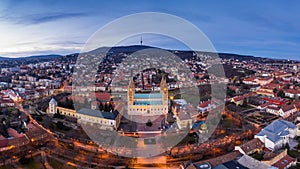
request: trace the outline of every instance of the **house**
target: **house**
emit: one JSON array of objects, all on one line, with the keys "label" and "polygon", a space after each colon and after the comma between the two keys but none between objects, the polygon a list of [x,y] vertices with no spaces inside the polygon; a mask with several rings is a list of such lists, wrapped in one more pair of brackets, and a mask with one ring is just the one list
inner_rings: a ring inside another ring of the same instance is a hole
[{"label": "house", "polygon": [[279,107],[272,105],[267,106],[266,111],[267,112],[271,114],[279,115],[280,116],[284,118],[288,117],[296,112],[297,110],[293,104],[290,105],[286,104],[284,105],[280,107]]},{"label": "house", "polygon": [[261,110],[265,110],[268,106],[274,105],[273,104],[269,102],[265,102],[267,103],[264,103],[258,106],[257,108]]},{"label": "house", "polygon": [[296,164],[296,159],[291,157],[287,154],[287,149],[284,150],[272,158],[268,160],[263,160],[262,162],[266,163],[264,164],[272,165],[272,166],[277,168],[280,169],[286,169]]},{"label": "house", "polygon": [[273,103],[274,105],[281,106],[286,104],[290,102],[288,101],[290,100],[278,97],[262,97],[261,100],[263,100],[267,102]]},{"label": "house", "polygon": [[277,168],[270,165],[266,164],[251,157],[247,155],[243,155],[242,157],[237,160],[237,164],[238,163],[246,168],[253,169],[277,169]]},{"label": "house", "polygon": [[257,85],[258,83],[256,81],[256,77],[248,77],[250,78],[245,78],[243,81],[243,83],[250,85]]},{"label": "house", "polygon": [[240,90],[240,88],[236,86],[230,85],[229,84],[228,89],[229,89],[235,92],[236,93],[238,93]]},{"label": "house", "polygon": [[212,107],[211,101],[209,99],[208,101],[200,102],[198,106],[197,105],[197,109],[199,112],[203,112],[210,111]]},{"label": "house", "polygon": [[291,77],[292,75],[292,73],[290,72],[275,72],[274,75],[277,79],[278,78]]},{"label": "house", "polygon": [[14,101],[7,96],[8,95],[0,94],[0,107],[13,107],[15,105]]},{"label": "house", "polygon": [[265,96],[274,97],[275,97],[273,90],[273,89],[268,88],[264,87],[259,89],[256,91],[257,94]]},{"label": "house", "polygon": [[300,111],[300,102],[295,102],[295,104],[294,105],[297,111]]},{"label": "house", "polygon": [[231,98],[230,102],[234,103],[238,106],[239,105],[243,105],[244,103],[244,99],[245,99],[248,97],[244,95],[242,96],[236,96],[232,98]]},{"label": "house", "polygon": [[269,76],[270,77],[261,77],[256,79],[257,83],[262,86],[265,85],[269,84],[273,81],[273,77]]},{"label": "house", "polygon": [[286,105],[282,106],[280,110],[279,111],[279,115],[285,118],[295,113],[297,110],[293,104],[289,104],[291,105]]},{"label": "house", "polygon": [[261,152],[264,147],[264,143],[259,139],[257,138],[255,138],[239,146],[235,146],[235,150],[239,151],[242,154],[248,154],[246,155],[252,154],[256,152]]},{"label": "house", "polygon": [[285,96],[291,98],[295,98],[300,96],[300,90],[292,89],[286,89],[285,91],[284,89]]},{"label": "house", "polygon": [[297,127],[296,133],[297,131],[296,135],[299,136],[300,136],[300,118],[298,115],[296,119],[295,118],[295,123]]},{"label": "house", "polygon": [[267,113],[278,115],[279,113],[280,108],[278,106],[270,105],[266,107],[266,112],[269,112]]},{"label": "house", "polygon": [[297,160],[296,159],[291,157],[288,155],[286,155],[286,156],[277,161],[276,163],[271,166],[273,166],[279,169],[287,169],[291,167],[292,166],[296,165]]},{"label": "house", "polygon": [[296,135],[297,126],[292,123],[285,120],[276,120],[264,128],[257,134],[256,133],[255,138],[257,138],[261,140],[265,145],[265,147],[270,149],[273,150],[279,149],[288,143],[290,138],[294,138]]}]

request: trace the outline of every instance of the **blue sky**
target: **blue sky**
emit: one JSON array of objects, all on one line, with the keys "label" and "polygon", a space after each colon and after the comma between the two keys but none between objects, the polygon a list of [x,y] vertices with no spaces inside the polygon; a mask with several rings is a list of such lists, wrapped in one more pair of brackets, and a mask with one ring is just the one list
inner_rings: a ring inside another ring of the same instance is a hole
[{"label": "blue sky", "polygon": [[[4,0],[0,0],[0,30],[1,34],[0,43],[0,56],[15,57],[42,54],[66,54],[80,51],[85,43],[92,34],[106,24],[120,17],[139,12],[162,12],[172,14],[183,18],[189,21],[195,25],[206,34],[218,52],[227,52],[282,59],[293,59],[300,60],[300,15],[298,11],[300,5],[300,1],[208,1],[129,1],[125,0],[115,1],[106,1],[86,0],[82,1],[76,0],[53,1],[47,0],[40,1],[36,0],[14,0],[10,1]],[[145,45],[150,45],[172,49],[185,49],[184,45],[166,37],[146,35],[143,37]],[[121,45],[130,45],[139,43],[139,37],[133,37],[122,42]]]}]

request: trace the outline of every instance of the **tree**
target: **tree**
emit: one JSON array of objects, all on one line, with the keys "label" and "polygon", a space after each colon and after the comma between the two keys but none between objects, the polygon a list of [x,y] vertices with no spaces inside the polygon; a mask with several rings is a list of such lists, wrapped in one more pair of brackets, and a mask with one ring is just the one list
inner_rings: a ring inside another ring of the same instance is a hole
[{"label": "tree", "polygon": [[147,120],[146,126],[151,127],[153,125],[150,119],[148,119],[148,122]]},{"label": "tree", "polygon": [[245,107],[249,104],[248,103],[247,98],[245,98],[244,97],[242,106]]},{"label": "tree", "polygon": [[105,103],[104,106],[103,111],[108,112],[109,112],[109,107],[107,103]]},{"label": "tree", "polygon": [[63,130],[64,126],[63,122],[60,121],[56,123],[57,128],[61,130]]},{"label": "tree", "polygon": [[279,90],[277,94],[277,96],[282,97],[282,98],[285,97],[285,94],[283,90]]},{"label": "tree", "polygon": [[114,108],[112,102],[109,102],[109,109],[112,113],[114,110]]},{"label": "tree", "polygon": [[277,87],[276,89],[275,87],[273,90],[274,95],[276,95],[278,91]]},{"label": "tree", "polygon": [[102,111],[103,111],[104,107],[101,101],[99,104],[99,110]]}]

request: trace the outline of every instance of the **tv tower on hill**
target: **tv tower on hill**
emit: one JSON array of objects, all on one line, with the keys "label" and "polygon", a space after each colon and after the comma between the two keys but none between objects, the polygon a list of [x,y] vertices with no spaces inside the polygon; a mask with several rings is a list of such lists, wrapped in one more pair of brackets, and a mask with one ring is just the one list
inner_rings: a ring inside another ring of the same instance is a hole
[{"label": "tv tower on hill", "polygon": [[142,34],[141,36],[140,43],[141,47],[143,44]]}]

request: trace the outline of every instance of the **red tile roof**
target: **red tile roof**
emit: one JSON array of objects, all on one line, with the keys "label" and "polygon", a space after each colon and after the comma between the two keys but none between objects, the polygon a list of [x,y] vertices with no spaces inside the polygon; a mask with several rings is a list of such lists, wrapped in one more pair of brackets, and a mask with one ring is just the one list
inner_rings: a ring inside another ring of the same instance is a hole
[{"label": "red tile roof", "polygon": [[264,108],[273,104],[269,102],[266,102],[266,103],[259,105],[259,107]]},{"label": "red tile roof", "polygon": [[110,93],[94,92],[96,93],[91,93],[90,97],[93,98],[97,98],[99,100],[106,101],[110,101],[111,96]]},{"label": "red tile roof", "polygon": [[233,98],[234,102],[237,102],[242,100],[246,97],[244,96],[236,96],[234,97]]},{"label": "red tile roof", "polygon": [[284,112],[291,111],[289,110],[295,109],[294,105],[286,105],[282,106],[283,113]]},{"label": "red tile roof", "polygon": [[267,106],[268,109],[279,111],[281,109],[279,107],[271,106]]},{"label": "red tile roof", "polygon": [[22,134],[20,134],[15,130],[11,128],[8,128],[7,131],[9,135],[15,138],[20,138],[25,136]]},{"label": "red tile roof", "polygon": [[296,162],[296,159],[293,158],[288,155],[285,156],[278,161],[274,164],[273,165],[273,166],[278,168],[279,169],[283,169],[292,163]]},{"label": "red tile roof", "polygon": [[7,139],[1,135],[0,136],[0,148],[5,147],[7,146],[9,141],[7,140],[9,139]]},{"label": "red tile roof", "polygon": [[250,78],[245,78],[244,81],[253,81],[257,78],[255,77],[248,77]]},{"label": "red tile roof", "polygon": [[211,101],[204,101],[206,102],[199,103],[199,107],[203,108],[208,107],[209,104],[211,104]]}]

